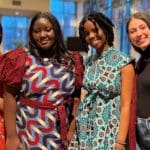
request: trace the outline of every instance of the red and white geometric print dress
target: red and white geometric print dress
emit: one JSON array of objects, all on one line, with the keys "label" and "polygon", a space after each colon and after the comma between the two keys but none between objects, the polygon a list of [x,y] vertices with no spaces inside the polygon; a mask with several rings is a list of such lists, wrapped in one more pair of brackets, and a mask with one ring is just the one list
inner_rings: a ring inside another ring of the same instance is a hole
[{"label": "red and white geometric print dress", "polygon": [[[23,77],[22,87],[20,97],[17,108],[17,129],[19,138],[25,150],[44,150],[63,149],[61,141],[62,136],[61,133],[62,132],[66,132],[62,134],[66,134],[67,132],[61,130],[67,130],[67,125],[65,129],[60,128],[62,124],[68,125],[67,112],[65,103],[68,103],[72,100],[69,98],[75,89],[75,75],[73,71],[68,70],[65,66],[51,60],[41,63],[32,56],[28,51],[28,57],[26,63],[26,67],[25,74]],[[65,112],[67,114],[61,114]]]},{"label": "red and white geometric print dress", "polygon": [[[64,64],[60,64],[51,60],[41,63],[35,57],[31,55],[29,51],[26,52],[22,49],[17,49],[3,55],[0,59],[1,62],[0,67],[0,95],[4,94],[3,93],[4,86],[16,88],[20,94],[17,99],[17,118],[16,120],[17,134],[22,144],[24,150],[63,150],[64,148],[62,142],[65,140],[69,123],[68,119],[69,105],[73,102],[72,95],[75,95],[75,90],[79,91],[82,83],[83,72],[82,57],[78,53],[73,56],[75,63],[75,69],[69,70],[67,68]],[[78,67],[81,72],[76,72]]]}]

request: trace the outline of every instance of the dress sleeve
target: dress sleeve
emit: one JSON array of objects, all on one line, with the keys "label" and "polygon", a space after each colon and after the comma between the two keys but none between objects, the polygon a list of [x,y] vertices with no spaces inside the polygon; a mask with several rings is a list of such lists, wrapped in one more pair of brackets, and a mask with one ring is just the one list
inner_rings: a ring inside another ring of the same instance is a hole
[{"label": "dress sleeve", "polygon": [[16,50],[12,50],[0,56],[0,97],[4,96],[3,95],[4,89],[4,87],[12,87],[16,89],[17,91],[20,88],[22,80],[22,77],[24,73],[25,65],[26,57],[27,59],[26,53],[24,49],[14,49]]},{"label": "dress sleeve", "polygon": [[83,57],[79,54],[80,53],[76,51],[74,52],[73,53],[73,58],[75,65],[75,85],[76,89],[75,92],[75,96],[80,97],[81,87],[82,87],[82,83],[84,72]]},{"label": "dress sleeve", "polygon": [[131,57],[122,52],[119,52],[118,56],[119,60],[118,63],[119,61],[118,66],[119,64],[119,68],[121,68],[134,61]]}]

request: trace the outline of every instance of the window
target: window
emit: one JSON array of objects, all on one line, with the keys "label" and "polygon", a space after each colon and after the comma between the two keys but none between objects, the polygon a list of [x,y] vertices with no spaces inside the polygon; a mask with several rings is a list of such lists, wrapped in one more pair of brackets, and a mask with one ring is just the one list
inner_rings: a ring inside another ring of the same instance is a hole
[{"label": "window", "polygon": [[13,49],[19,47],[24,47],[26,45],[27,41],[27,33],[28,35],[27,31],[29,19],[25,17],[6,16],[3,16],[2,19],[3,35],[3,50],[4,52],[10,49]]},{"label": "window", "polygon": [[73,36],[77,36],[75,35],[76,33],[76,23],[75,25],[76,21],[76,2],[71,1],[71,2],[67,0],[57,0],[53,1],[51,0],[50,3],[51,4],[50,7],[50,11],[58,20],[60,24],[65,40],[68,38],[66,37]]}]

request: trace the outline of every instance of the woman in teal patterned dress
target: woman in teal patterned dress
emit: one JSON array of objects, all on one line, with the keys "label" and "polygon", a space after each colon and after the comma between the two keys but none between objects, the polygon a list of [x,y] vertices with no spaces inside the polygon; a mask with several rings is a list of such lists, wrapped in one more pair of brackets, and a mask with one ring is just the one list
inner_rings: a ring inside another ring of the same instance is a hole
[{"label": "woman in teal patterned dress", "polygon": [[[87,47],[89,45],[96,50],[97,54],[93,56],[89,57],[85,63],[85,72],[83,81],[82,97],[81,101],[76,118],[77,126],[77,131],[74,136],[69,146],[69,150],[123,150],[125,147],[125,143],[128,131],[131,98],[133,85],[134,75],[134,68],[131,59],[120,51],[115,49],[113,46],[114,36],[113,29],[113,25],[111,21],[105,16],[101,13],[92,12],[81,20],[79,28],[79,33],[83,43]],[[83,97],[83,93],[87,93],[84,95]]]}]

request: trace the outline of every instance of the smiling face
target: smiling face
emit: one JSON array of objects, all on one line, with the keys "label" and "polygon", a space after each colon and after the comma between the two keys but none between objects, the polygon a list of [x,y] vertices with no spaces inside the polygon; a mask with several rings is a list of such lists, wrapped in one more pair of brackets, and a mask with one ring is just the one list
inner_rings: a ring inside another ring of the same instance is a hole
[{"label": "smiling face", "polygon": [[36,42],[34,42],[39,49],[44,50],[48,50],[52,47],[55,42],[55,36],[52,24],[51,25],[50,21],[44,18],[39,18],[39,19],[35,21],[33,28],[32,34],[33,40]]},{"label": "smiling face", "polygon": [[144,20],[138,19],[133,18],[130,22],[128,26],[128,32],[129,38],[132,44],[137,47],[143,50],[145,50],[150,44],[150,29],[146,23],[147,22],[142,21]]},{"label": "smiling face", "polygon": [[94,22],[92,22],[88,20],[88,21],[85,22],[84,27],[85,39],[88,44],[97,50],[98,53],[100,53],[105,50],[107,50],[109,46],[108,46],[105,35],[103,31],[98,25],[97,23],[95,28],[95,25],[92,23]]}]

